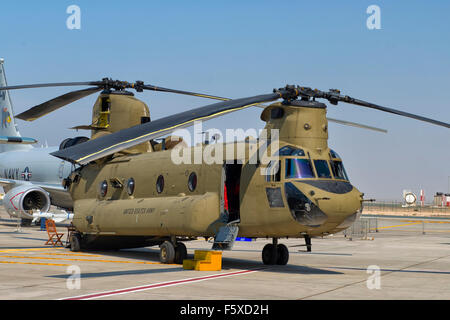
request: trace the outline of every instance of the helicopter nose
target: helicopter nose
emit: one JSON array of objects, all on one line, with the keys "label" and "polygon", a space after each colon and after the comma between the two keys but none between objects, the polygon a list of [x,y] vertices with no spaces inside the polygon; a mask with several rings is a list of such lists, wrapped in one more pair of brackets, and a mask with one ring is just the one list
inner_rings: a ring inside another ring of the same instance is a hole
[{"label": "helicopter nose", "polygon": [[310,227],[319,227],[327,221],[328,217],[321,209],[302,192],[292,183],[289,182],[285,184],[285,189],[286,197],[290,211],[293,216],[300,224]]},{"label": "helicopter nose", "polygon": [[326,181],[313,181],[291,182],[285,182],[285,193],[289,208],[294,218],[300,223],[310,227],[318,227],[326,223],[332,223],[337,225],[351,225],[357,218],[361,211],[361,193],[348,182]]}]

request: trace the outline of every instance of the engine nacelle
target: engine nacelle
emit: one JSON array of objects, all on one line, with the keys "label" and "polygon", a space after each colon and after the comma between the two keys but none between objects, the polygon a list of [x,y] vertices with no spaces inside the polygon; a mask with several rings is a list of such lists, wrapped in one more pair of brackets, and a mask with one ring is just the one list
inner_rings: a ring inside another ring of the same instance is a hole
[{"label": "engine nacelle", "polygon": [[18,218],[26,218],[31,219],[34,217],[32,215],[33,211],[47,212],[50,208],[51,204],[50,198],[48,194],[45,190],[40,187],[32,185],[22,185],[12,189],[6,193],[3,199],[3,204],[7,211],[10,216]]},{"label": "engine nacelle", "polygon": [[81,143],[88,141],[89,139],[88,137],[80,136],[73,138],[68,138],[64,140],[60,143],[59,150],[65,149]]}]

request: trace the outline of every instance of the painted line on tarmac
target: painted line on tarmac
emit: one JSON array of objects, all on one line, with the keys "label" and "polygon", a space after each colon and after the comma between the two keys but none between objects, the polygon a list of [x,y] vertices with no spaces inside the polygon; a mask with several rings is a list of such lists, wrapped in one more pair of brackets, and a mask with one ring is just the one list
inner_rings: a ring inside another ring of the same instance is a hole
[{"label": "painted line on tarmac", "polygon": [[[450,231],[450,230],[425,230],[425,234],[434,233],[449,233]],[[412,230],[402,229],[397,229],[396,231],[406,232],[410,232],[419,233],[423,231],[419,230]],[[376,230],[375,228],[371,229],[372,231]]]},{"label": "painted line on tarmac", "polygon": [[148,290],[185,284],[198,282],[203,281],[234,276],[252,273],[262,270],[264,268],[258,268],[260,269],[244,270],[226,273],[216,274],[201,277],[181,279],[181,280],[170,281],[158,283],[147,285],[114,290],[78,296],[63,298],[58,300],[88,300],[125,294],[138,292]]},{"label": "painted line on tarmac", "polygon": [[[383,229],[392,228],[404,226],[413,225],[422,224],[422,222],[414,222],[416,223],[412,223],[397,225],[382,227],[378,227],[378,229]],[[373,229],[372,227],[371,229]]]},{"label": "painted line on tarmac", "polygon": [[44,263],[30,262],[26,262],[8,261],[0,261],[0,263],[7,264],[18,264],[33,265],[37,265],[54,266],[71,266],[68,264],[64,264],[48,263]]},{"label": "painted line on tarmac", "polygon": [[50,255],[67,256],[77,256],[94,257],[104,257],[101,255],[87,254],[83,254],[65,253],[54,253],[42,252],[38,252],[41,254]]},{"label": "painted line on tarmac", "polygon": [[[163,263],[159,262],[155,262],[135,261],[129,261],[125,260],[125,261],[115,260],[111,260],[89,259],[81,259],[59,258],[48,257],[32,256],[16,256],[4,255],[0,255],[0,257],[7,258],[31,259],[55,260],[74,261],[98,262],[117,263],[141,264],[157,264],[159,265]],[[180,266],[179,264],[164,264],[167,265],[173,265]]]},{"label": "painted line on tarmac", "polygon": [[[4,249],[0,250],[0,253],[16,252],[31,251],[43,251],[51,249],[49,248],[22,248],[20,249]],[[54,248],[52,249],[61,250],[66,248]]]},{"label": "painted line on tarmac", "polygon": [[[429,223],[435,223],[446,224],[450,224],[450,222],[446,221],[434,221],[424,220],[420,220],[420,222]],[[402,220],[405,222],[416,222],[419,220]]]}]

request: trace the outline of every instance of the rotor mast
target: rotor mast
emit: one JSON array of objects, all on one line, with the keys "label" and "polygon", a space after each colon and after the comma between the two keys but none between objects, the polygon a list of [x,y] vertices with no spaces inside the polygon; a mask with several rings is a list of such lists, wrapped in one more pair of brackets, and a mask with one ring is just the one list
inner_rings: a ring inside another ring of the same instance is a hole
[{"label": "rotor mast", "polygon": [[279,129],[279,140],[290,144],[299,145],[319,151],[328,149],[328,122],[326,116],[326,105],[315,101],[299,100],[293,100],[274,103],[267,107],[261,114],[261,119],[267,123],[265,128],[269,133],[271,129]]}]

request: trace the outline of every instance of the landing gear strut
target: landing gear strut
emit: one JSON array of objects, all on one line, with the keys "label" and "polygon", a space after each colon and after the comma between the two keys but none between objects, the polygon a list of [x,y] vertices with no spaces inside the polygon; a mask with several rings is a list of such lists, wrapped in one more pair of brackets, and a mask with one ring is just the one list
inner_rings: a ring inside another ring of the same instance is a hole
[{"label": "landing gear strut", "polygon": [[70,250],[73,252],[79,252],[81,249],[81,237],[79,233],[78,233],[75,232],[70,235]]},{"label": "landing gear strut", "polygon": [[276,264],[281,265],[286,265],[289,259],[289,252],[287,248],[284,244],[278,244],[278,240],[277,238],[273,238],[273,243],[271,244],[266,244],[263,249],[262,254],[262,259],[264,264],[268,265],[272,265]]},{"label": "landing gear strut", "polygon": [[307,252],[311,252],[312,245],[311,244],[311,237],[307,235],[304,236],[305,242],[305,244],[307,248]]}]

